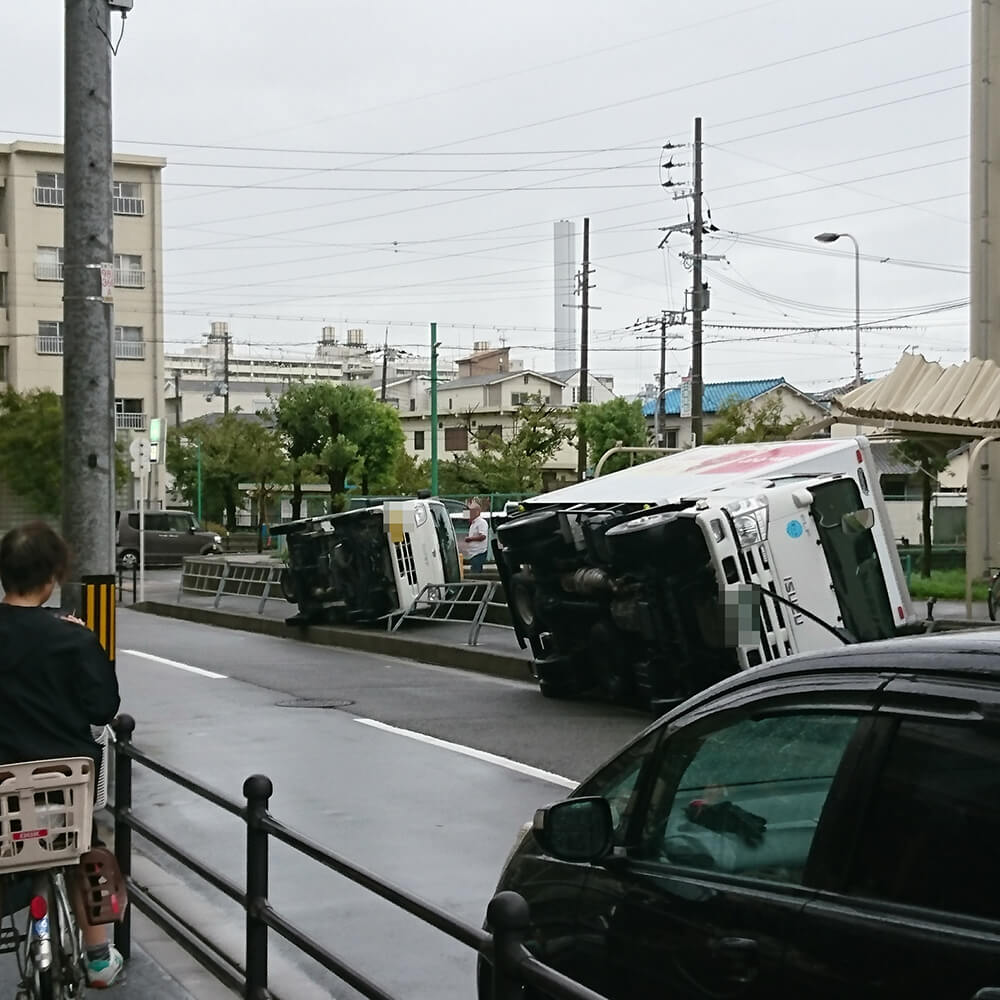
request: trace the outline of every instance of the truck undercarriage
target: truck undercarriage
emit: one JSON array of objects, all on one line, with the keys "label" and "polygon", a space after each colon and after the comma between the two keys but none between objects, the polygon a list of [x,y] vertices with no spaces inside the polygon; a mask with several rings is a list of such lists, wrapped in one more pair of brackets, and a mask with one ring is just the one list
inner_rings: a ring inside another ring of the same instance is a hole
[{"label": "truck undercarriage", "polygon": [[724,645],[725,625],[719,585],[704,536],[689,504],[646,510],[631,507],[546,509],[512,519],[498,531],[498,563],[518,635],[530,644],[541,692],[549,697],[567,697],[597,686],[606,697],[664,707],[740,669],[735,649]]}]

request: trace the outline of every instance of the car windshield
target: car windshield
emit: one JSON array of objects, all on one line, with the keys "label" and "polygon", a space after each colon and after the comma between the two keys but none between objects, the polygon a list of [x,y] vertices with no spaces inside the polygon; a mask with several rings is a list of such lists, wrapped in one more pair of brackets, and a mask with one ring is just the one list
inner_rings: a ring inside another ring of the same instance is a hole
[{"label": "car windshield", "polygon": [[457,544],[453,526],[449,517],[444,508],[438,504],[433,503],[428,504],[434,524],[441,553],[444,574],[446,582],[460,582],[461,578]]},{"label": "car windshield", "polygon": [[842,528],[843,515],[858,511],[863,505],[857,484],[851,479],[843,478],[809,489],[814,498],[811,509],[830,571],[844,624],[857,639],[864,641],[890,637],[894,634],[895,624],[872,531],[848,534]]}]

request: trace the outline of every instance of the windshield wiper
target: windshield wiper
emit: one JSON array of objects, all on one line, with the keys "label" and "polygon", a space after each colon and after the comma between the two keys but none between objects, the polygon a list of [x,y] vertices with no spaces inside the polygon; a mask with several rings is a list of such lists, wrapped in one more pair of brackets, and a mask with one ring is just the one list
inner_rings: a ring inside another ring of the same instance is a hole
[{"label": "windshield wiper", "polygon": [[774,600],[793,609],[828,631],[834,635],[846,645],[856,644],[860,641],[846,628],[832,625],[817,615],[804,608],[799,604],[757,583],[750,584],[761,592],[765,593]]}]

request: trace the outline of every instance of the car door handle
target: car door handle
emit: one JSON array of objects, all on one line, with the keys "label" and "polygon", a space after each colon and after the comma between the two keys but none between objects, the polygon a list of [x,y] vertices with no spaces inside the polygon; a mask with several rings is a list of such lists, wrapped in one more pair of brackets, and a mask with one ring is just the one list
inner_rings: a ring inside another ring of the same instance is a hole
[{"label": "car door handle", "polygon": [[1000,987],[985,987],[978,990],[973,996],[973,1000],[1000,1000]]},{"label": "car door handle", "polygon": [[757,977],[759,948],[756,939],[737,937],[728,937],[717,940],[716,948],[720,957],[727,965],[727,977],[733,982],[745,984],[750,982]]}]

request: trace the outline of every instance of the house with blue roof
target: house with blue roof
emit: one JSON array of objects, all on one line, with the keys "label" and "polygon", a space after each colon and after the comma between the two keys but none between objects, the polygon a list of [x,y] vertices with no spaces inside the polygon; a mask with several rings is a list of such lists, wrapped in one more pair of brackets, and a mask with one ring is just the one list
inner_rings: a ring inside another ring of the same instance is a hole
[{"label": "house with blue roof", "polygon": [[[764,405],[776,398],[781,401],[781,411],[785,419],[790,420],[800,417],[810,421],[822,418],[827,414],[827,409],[822,402],[799,390],[782,378],[706,383],[703,388],[703,428],[707,431],[715,421],[720,410],[729,402],[748,402]],[[685,379],[680,386],[667,389],[664,393],[661,414],[663,445],[670,448],[690,446],[693,442],[691,434],[689,383]],[[652,437],[655,426],[656,401],[651,399],[644,402],[643,411]]]}]

